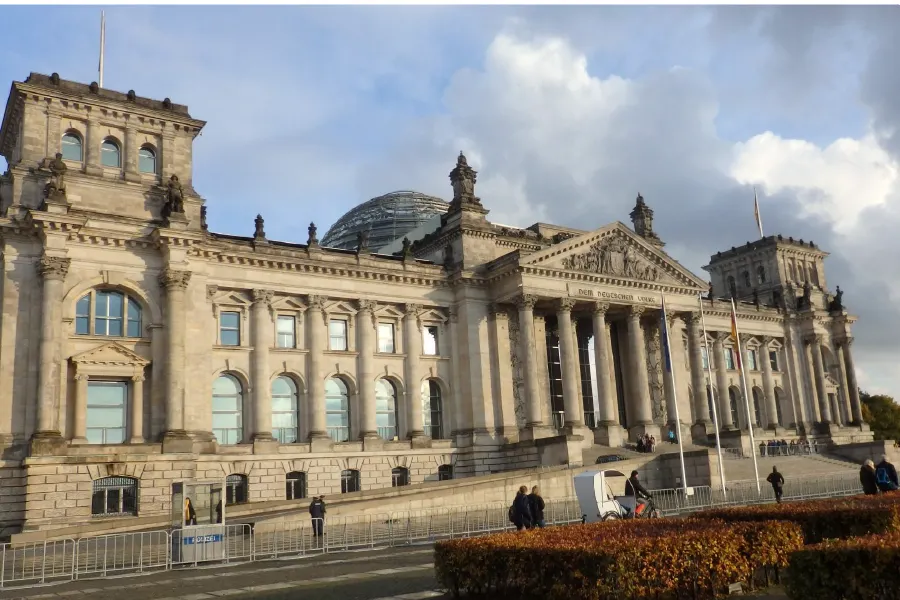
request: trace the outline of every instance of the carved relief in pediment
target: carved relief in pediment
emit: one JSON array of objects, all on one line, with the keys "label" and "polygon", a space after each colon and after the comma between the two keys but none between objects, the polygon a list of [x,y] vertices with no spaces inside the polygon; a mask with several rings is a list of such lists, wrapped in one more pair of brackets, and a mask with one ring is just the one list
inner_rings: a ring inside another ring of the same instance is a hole
[{"label": "carved relief in pediment", "polygon": [[571,255],[563,258],[562,267],[566,269],[655,282],[670,279],[667,275],[640,255],[635,247],[622,237],[613,235],[600,240],[594,243],[587,252]]}]

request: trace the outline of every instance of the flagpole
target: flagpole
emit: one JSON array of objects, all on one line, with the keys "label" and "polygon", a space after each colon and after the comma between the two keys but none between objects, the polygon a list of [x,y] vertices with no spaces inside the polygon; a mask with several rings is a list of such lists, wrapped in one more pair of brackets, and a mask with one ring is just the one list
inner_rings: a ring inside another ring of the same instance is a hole
[{"label": "flagpole", "polygon": [[724,469],[724,464],[721,445],[717,406],[717,400],[713,385],[712,371],[711,366],[713,358],[709,346],[705,324],[705,319],[702,302],[702,294],[698,293],[698,299],[704,343],[706,349],[707,361],[708,388],[711,401],[712,414],[715,433],[716,446],[718,458],[720,483],[723,491],[723,497],[727,499],[726,483]]},{"label": "flagpole", "polygon": [[687,497],[687,487],[681,425],[678,408],[677,397],[677,391],[674,373],[672,366],[669,329],[664,297],[662,299],[662,322],[664,334],[666,367],[669,373],[672,395],[679,453],[682,481],[682,487],[685,497]]},{"label": "flagpole", "polygon": [[736,340],[735,338],[741,373],[741,381],[747,415],[747,422],[750,439],[751,453],[754,467],[757,492],[761,496],[761,489],[759,479],[759,475],[755,441],[753,430],[753,425],[754,421],[751,413],[750,402],[747,388],[745,368],[740,341],[740,334],[737,324],[735,303],[734,298],[731,299],[733,324]]},{"label": "flagpole", "polygon": [[756,189],[754,185],[754,206],[755,216],[761,240],[764,236],[759,207]]},{"label": "flagpole", "polygon": [[103,88],[104,61],[105,47],[105,12],[101,10],[101,19],[100,42],[100,54],[98,71],[99,70],[98,84],[100,88]]}]

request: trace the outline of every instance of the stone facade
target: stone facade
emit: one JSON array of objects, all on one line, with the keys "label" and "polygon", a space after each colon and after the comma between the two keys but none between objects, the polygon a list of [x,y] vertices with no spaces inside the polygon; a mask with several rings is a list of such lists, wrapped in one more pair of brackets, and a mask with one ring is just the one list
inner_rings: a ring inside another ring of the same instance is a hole
[{"label": "stone facade", "polygon": [[[239,503],[348,492],[578,461],[576,449],[596,443],[617,445],[644,432],[660,437],[680,419],[679,430],[703,443],[712,430],[706,383],[711,374],[721,429],[742,445],[748,422],[730,329],[730,302],[717,299],[730,288],[736,298],[743,357],[761,436],[865,437],[851,351],[853,318],[825,288],[822,252],[810,244],[772,237],[713,257],[709,269],[718,293],[699,301],[709,285],[666,254],[643,197],[632,212],[634,231],[619,222],[589,232],[542,224],[523,229],[495,226],[475,190],[476,174],[461,154],[450,176],[454,196],[437,229],[390,256],[371,253],[363,236],[356,251],[323,248],[311,223],[305,244],[267,240],[261,216],[251,237],[217,234],[206,229],[206,203],[192,186],[192,142],[204,125],[181,106],[35,74],[13,85],[0,131],[0,150],[10,166],[0,179],[0,235],[3,247],[0,336],[0,526],[34,529],[101,518],[168,514],[172,482],[238,476],[230,492]],[[665,297],[675,385],[665,370],[659,306]],[[544,443],[557,438],[563,454]],[[707,346],[714,359],[707,371]]]}]

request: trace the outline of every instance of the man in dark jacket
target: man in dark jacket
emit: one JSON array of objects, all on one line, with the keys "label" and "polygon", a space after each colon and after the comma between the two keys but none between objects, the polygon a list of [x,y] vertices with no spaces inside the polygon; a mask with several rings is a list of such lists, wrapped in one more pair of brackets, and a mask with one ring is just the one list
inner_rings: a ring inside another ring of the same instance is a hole
[{"label": "man in dark jacket", "polygon": [[314,497],[309,507],[309,512],[312,520],[312,524],[314,535],[318,537],[323,535],[323,530],[324,520],[326,512],[326,508],[324,500],[324,495],[320,497]]},{"label": "man in dark jacket", "polygon": [[639,510],[637,509],[647,504],[644,499],[650,499],[652,496],[646,489],[639,480],[638,471],[636,470],[632,470],[630,478],[626,481],[625,488],[625,495],[636,498],[635,512],[638,514],[644,509]]},{"label": "man in dark jacket", "polygon": [[860,480],[863,490],[866,495],[877,495],[879,492],[874,464],[872,460],[866,460],[860,471]]},{"label": "man in dark jacket", "polygon": [[545,525],[544,515],[545,503],[540,494],[538,486],[534,486],[530,495],[528,496],[533,526],[543,528]]},{"label": "man in dark jacket", "polygon": [[513,523],[519,531],[532,527],[533,522],[527,487],[523,485],[519,489],[513,502],[511,511]]},{"label": "man in dark jacket", "polygon": [[896,468],[887,460],[887,456],[883,454],[881,462],[876,467],[876,480],[879,488],[882,492],[897,491],[900,487],[900,483],[898,483],[898,476]]},{"label": "man in dark jacket", "polygon": [[784,480],[783,476],[778,471],[776,466],[773,466],[773,472],[767,477],[767,481],[772,485],[773,490],[777,503],[781,503],[782,499]]}]

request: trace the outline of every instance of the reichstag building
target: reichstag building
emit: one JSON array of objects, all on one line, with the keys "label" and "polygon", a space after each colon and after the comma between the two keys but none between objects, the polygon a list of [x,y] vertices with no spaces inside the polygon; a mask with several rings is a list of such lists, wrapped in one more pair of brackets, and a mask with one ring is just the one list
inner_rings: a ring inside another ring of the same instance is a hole
[{"label": "reichstag building", "polygon": [[[228,503],[299,498],[474,476],[540,464],[534,447],[549,437],[617,447],[645,432],[663,438],[670,427],[703,444],[713,432],[711,398],[715,398],[723,441],[744,445],[749,427],[760,440],[803,437],[839,442],[864,436],[852,348],[852,317],[826,282],[825,252],[810,242],[779,234],[713,254],[706,270],[712,285],[665,253],[649,204],[638,195],[627,226],[619,221],[586,231],[542,223],[519,229],[490,223],[490,198],[478,198],[475,172],[463,155],[448,157],[450,202],[413,192],[394,192],[354,208],[327,233],[310,223],[305,241],[268,240],[261,217],[252,236],[209,232],[205,215],[217,207],[192,186],[192,143],[206,123],[192,117],[185,106],[34,73],[12,84],[0,131],[0,151],[9,165],[0,179],[0,233],[3,249],[0,336],[0,525],[34,529],[90,521],[94,516],[167,514],[171,482],[191,477],[227,479]],[[660,344],[660,304],[664,297],[669,313],[676,388],[664,374]],[[742,348],[730,337],[730,297],[737,298]],[[753,421],[747,422],[737,357],[745,364]],[[706,338],[699,319],[700,293],[705,316]]]}]

